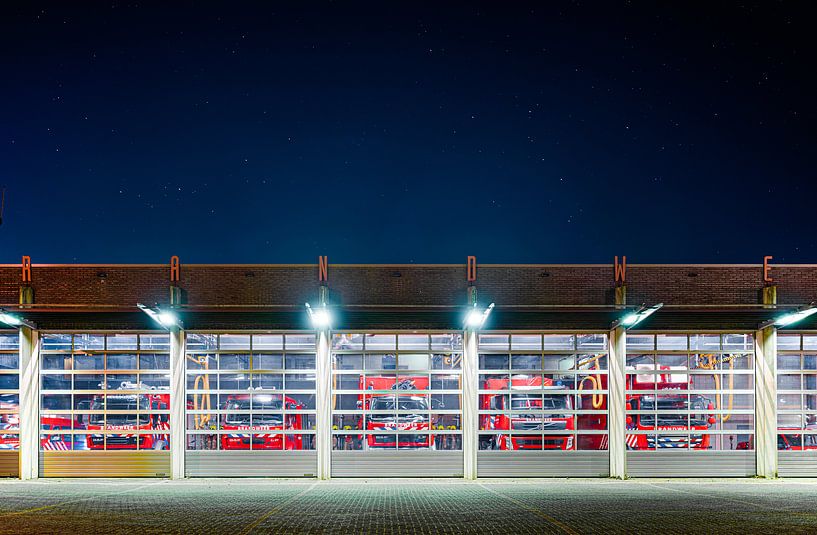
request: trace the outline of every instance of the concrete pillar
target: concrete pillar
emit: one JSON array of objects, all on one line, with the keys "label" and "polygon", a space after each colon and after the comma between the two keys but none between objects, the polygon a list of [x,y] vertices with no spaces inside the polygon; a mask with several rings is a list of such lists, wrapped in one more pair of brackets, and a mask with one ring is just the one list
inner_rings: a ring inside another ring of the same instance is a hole
[{"label": "concrete pillar", "polygon": [[623,308],[626,304],[627,289],[626,285],[615,286],[615,302],[616,308]]},{"label": "concrete pillar", "polygon": [[331,478],[332,425],[331,402],[331,370],[330,330],[318,330],[317,335],[316,376],[316,435],[315,439],[317,454],[317,479],[322,480],[327,480]]},{"label": "concrete pillar", "polygon": [[768,327],[755,332],[755,441],[754,439],[756,457],[757,475],[766,478],[776,478],[778,469],[777,428],[777,335],[775,327]]},{"label": "concrete pillar", "polygon": [[477,479],[478,429],[478,355],[477,332],[471,329],[467,329],[464,334],[463,347],[462,372],[462,443],[464,459],[464,478],[470,480]]},{"label": "concrete pillar", "polygon": [[174,327],[170,333],[170,427],[171,479],[181,479],[185,477],[185,461],[186,439],[185,433],[186,423],[185,411],[186,401],[185,354],[185,331]]},{"label": "concrete pillar", "polygon": [[20,425],[19,448],[20,478],[26,480],[38,478],[39,470],[39,392],[39,335],[38,331],[25,327],[20,327],[19,333],[20,389]]},{"label": "concrete pillar", "polygon": [[622,328],[617,328],[610,331],[609,336],[609,356],[608,385],[609,389],[608,404],[608,421],[610,469],[610,477],[621,479],[626,478],[626,413],[625,409],[626,393],[626,377],[625,373],[626,361],[626,331]]}]

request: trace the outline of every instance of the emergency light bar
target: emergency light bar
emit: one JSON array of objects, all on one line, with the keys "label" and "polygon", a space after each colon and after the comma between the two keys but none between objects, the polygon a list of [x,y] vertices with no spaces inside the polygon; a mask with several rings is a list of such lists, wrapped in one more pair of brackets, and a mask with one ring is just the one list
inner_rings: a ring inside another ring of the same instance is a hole
[{"label": "emergency light bar", "polygon": [[613,323],[612,328],[624,327],[625,330],[633,327],[663,307],[663,303],[659,303],[651,307],[647,308],[643,306],[634,312],[630,313],[622,318]]}]

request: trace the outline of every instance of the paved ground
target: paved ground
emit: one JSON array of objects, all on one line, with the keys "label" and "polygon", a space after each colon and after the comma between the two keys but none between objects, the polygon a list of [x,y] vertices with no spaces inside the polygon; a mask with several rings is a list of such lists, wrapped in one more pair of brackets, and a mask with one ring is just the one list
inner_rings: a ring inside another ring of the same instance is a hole
[{"label": "paved ground", "polygon": [[294,480],[167,480],[44,480],[27,483],[0,479],[0,533],[364,533],[646,533],[772,533],[779,535],[817,532],[817,481],[695,480],[486,480],[478,483],[444,480],[335,480],[324,483]]}]

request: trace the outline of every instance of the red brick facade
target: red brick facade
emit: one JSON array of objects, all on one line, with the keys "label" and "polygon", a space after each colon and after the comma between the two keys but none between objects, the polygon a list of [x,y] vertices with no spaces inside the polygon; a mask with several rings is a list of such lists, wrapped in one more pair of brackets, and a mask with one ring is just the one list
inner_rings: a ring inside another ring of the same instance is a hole
[{"label": "red brick facade", "polygon": [[[462,305],[466,299],[466,265],[330,265],[328,281],[333,301],[346,305]],[[196,306],[233,305],[299,305],[316,297],[318,285],[318,265],[187,265],[182,262],[179,286],[184,290],[184,304]],[[478,265],[476,284],[481,301],[493,301],[500,305],[608,305],[614,303],[614,271],[611,265]],[[136,302],[169,303],[170,265],[34,265],[31,269],[35,304],[52,304],[133,306]],[[764,285],[762,265],[628,265],[627,273],[628,304],[663,302],[676,305],[750,305],[759,303],[759,293]],[[770,268],[780,304],[807,304],[817,300],[817,265],[781,265]],[[0,265],[0,303],[9,305],[18,303],[21,278],[20,265]]]}]

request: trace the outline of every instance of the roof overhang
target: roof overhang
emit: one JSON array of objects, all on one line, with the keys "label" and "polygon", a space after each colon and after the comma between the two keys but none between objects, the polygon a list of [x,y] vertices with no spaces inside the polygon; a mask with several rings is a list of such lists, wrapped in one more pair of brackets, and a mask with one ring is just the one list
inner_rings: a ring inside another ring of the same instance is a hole
[{"label": "roof overhang", "polygon": [[[439,330],[458,331],[463,329],[463,321],[469,308],[465,305],[436,307],[364,306],[330,306],[333,316],[332,331],[397,330]],[[483,326],[483,331],[605,331],[632,308],[622,309],[612,306],[580,307],[506,307],[498,305]],[[793,308],[725,307],[689,308],[666,306],[633,328],[630,332],[699,331],[756,331],[762,324]],[[257,307],[183,307],[173,309],[179,316],[186,330],[194,331],[265,330],[312,330],[304,308],[299,306]],[[136,307],[52,308],[34,306],[15,311],[44,330],[64,330],[83,331],[106,330],[157,330],[156,324]],[[817,330],[817,314],[786,328],[790,330]]]}]

